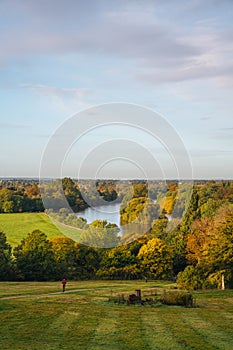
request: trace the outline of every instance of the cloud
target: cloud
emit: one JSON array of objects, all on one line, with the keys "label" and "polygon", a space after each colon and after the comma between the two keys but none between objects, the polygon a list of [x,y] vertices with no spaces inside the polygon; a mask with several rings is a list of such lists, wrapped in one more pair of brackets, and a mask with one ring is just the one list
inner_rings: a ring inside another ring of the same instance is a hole
[{"label": "cloud", "polygon": [[233,136],[232,133],[233,131],[233,127],[224,127],[213,131],[210,138],[218,140],[231,141],[232,144],[233,140]]},{"label": "cloud", "polygon": [[0,129],[26,129],[32,127],[29,125],[21,124],[7,123],[0,123]]},{"label": "cloud", "polygon": [[65,88],[53,87],[45,85],[22,84],[21,84],[22,88],[31,90],[40,95],[45,96],[49,96],[59,98],[73,98],[78,99],[82,98],[86,95],[90,95],[91,94],[91,90],[86,88]]},{"label": "cloud", "polygon": [[223,127],[225,128],[221,128],[220,130],[225,131],[233,131],[233,127]]},{"label": "cloud", "polygon": [[63,111],[67,114],[72,114],[78,110],[82,110],[90,107],[93,95],[93,91],[87,88],[75,88],[57,87],[39,84],[34,85],[32,84],[21,84],[20,87],[26,90],[30,90],[39,96],[46,97],[49,99],[49,105],[58,110]]},{"label": "cloud", "polygon": [[233,72],[233,66],[232,62],[233,58],[233,42],[229,30],[220,30],[216,28],[206,28],[197,26],[199,27],[193,29],[193,31],[180,37],[185,47],[185,43],[192,43],[193,54],[184,53],[184,59],[181,58],[178,65],[174,66],[174,61],[165,68],[160,64],[160,69],[156,69],[156,66],[151,66],[150,72],[145,70],[141,75],[141,78],[153,83],[172,82],[177,82],[189,80],[206,79],[216,79],[219,84],[226,85],[232,84]]},{"label": "cloud", "polygon": [[[8,25],[1,32],[1,57],[7,60],[11,57],[24,56],[32,56],[38,54],[44,54],[82,53],[86,55],[96,54],[125,59],[132,63],[132,68],[136,69],[135,76],[146,82],[156,84],[176,82],[198,79],[217,79],[220,84],[231,84],[233,75],[233,43],[231,29],[219,30],[217,19],[221,20],[222,12],[229,8],[229,1],[223,1],[220,6],[216,0],[207,0],[204,4],[200,0],[189,2],[180,0],[179,4],[169,1],[149,1],[145,4],[141,1],[119,1],[116,6],[115,2],[101,0],[97,1],[47,1],[43,0],[39,2],[26,0],[19,2],[11,0],[3,5],[3,14],[9,21]],[[59,91],[53,91],[53,93],[66,93]],[[10,8],[11,16],[7,15]]]},{"label": "cloud", "polygon": [[192,157],[197,158],[201,158],[218,157],[224,157],[233,154],[233,151],[228,150],[214,149],[194,149],[189,151]]},{"label": "cloud", "polygon": [[[145,63],[155,64],[159,62],[164,65],[170,61],[178,63],[179,59],[187,59],[198,53],[198,49],[194,47],[189,43],[184,43],[178,38],[174,36],[174,28],[169,29],[158,23],[154,17],[147,13],[143,13],[123,11],[103,11],[103,13],[95,13],[94,20],[92,19],[93,13],[84,14],[86,19],[84,23],[78,21],[72,22],[67,21],[65,29],[62,25],[63,17],[60,18],[56,11],[56,17],[51,17],[49,22],[48,14],[42,17],[43,26],[37,24],[37,19],[33,25],[30,21],[18,29],[17,35],[14,30],[2,34],[3,43],[2,50],[2,55],[29,54],[44,53],[81,52],[89,52],[113,54],[135,59]],[[32,13],[35,17],[35,9]],[[51,26],[55,23],[55,27]]]},{"label": "cloud", "polygon": [[204,116],[199,119],[203,121],[204,121],[212,119],[212,117],[210,116]]},{"label": "cloud", "polygon": [[221,132],[221,128],[220,130],[216,132],[211,135],[212,139],[220,140],[224,140],[225,142],[230,141],[232,144],[233,142],[233,138],[232,131],[233,131],[232,129],[224,130],[223,131],[223,128]]},{"label": "cloud", "polygon": [[146,73],[140,76],[143,80],[148,82],[155,83],[179,82],[184,81],[191,80],[216,79],[220,79],[221,84],[224,84],[224,77],[226,80],[226,84],[228,84],[227,80],[228,80],[230,75],[233,79],[233,65],[230,65],[224,68],[220,66],[216,65],[208,65],[207,63],[201,62],[197,65],[194,61],[191,65],[188,65],[178,69],[168,69],[163,71]]}]

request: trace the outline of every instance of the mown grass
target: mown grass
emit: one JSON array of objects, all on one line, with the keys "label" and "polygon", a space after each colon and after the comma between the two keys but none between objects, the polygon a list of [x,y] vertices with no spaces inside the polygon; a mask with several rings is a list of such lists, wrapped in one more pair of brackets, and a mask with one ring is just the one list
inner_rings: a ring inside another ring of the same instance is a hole
[{"label": "mown grass", "polygon": [[217,349],[232,350],[233,338],[232,322],[233,318],[233,291],[215,291],[195,293],[198,307],[190,308],[163,306],[131,306],[108,303],[108,297],[112,291],[130,292],[139,288],[143,289],[155,287],[159,289],[166,288],[171,284],[161,282],[105,281],[86,281],[81,282],[70,282],[67,287],[67,293],[45,295],[41,294],[60,290],[60,283],[0,283],[0,296],[6,296],[8,289],[10,295],[14,295],[14,290],[26,297],[17,299],[0,300],[0,317],[1,321],[0,334],[0,344],[1,350],[31,349],[38,350],[72,349],[85,350],[140,350],[199,349],[208,350]]},{"label": "mown grass", "polygon": [[[108,298],[111,292],[132,292],[136,289],[160,288],[160,289],[169,287],[175,285],[171,282],[166,282],[162,281],[150,282],[146,283],[146,285],[144,281],[136,281],[132,282],[128,281],[68,281],[66,288],[67,292],[71,293],[77,289],[82,290],[87,294],[89,290],[94,291],[99,295],[100,293],[102,297]],[[19,295],[39,295],[47,293],[59,292],[61,288],[61,282],[0,282],[0,300],[4,297],[9,297]]]},{"label": "mown grass", "polygon": [[0,231],[3,231],[7,235],[7,240],[13,247],[19,244],[22,239],[29,233],[30,233],[34,230],[38,229],[45,233],[49,238],[56,236],[66,235],[71,238],[78,239],[80,231],[66,226],[58,223],[55,225],[45,213],[14,213],[10,214],[0,214]]}]

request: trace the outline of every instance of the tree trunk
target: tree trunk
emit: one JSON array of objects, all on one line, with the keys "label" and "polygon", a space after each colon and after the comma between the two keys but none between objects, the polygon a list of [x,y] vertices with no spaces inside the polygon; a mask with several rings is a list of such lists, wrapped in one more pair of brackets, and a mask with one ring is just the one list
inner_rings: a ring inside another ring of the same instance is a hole
[{"label": "tree trunk", "polygon": [[224,274],[222,274],[221,279],[221,289],[224,290],[225,290],[225,283]]}]

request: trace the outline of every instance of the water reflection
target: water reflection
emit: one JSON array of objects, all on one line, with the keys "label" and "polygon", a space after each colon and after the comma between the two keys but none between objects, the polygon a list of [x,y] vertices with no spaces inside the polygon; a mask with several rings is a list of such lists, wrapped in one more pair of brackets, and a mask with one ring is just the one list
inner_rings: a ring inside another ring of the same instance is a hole
[{"label": "water reflection", "polygon": [[111,204],[103,206],[94,207],[90,207],[84,210],[77,213],[77,216],[84,217],[82,218],[86,219],[88,224],[96,220],[106,220],[111,223],[115,224],[120,227],[120,203],[114,203],[116,204]]},{"label": "water reflection", "polygon": [[89,224],[96,220],[106,220],[111,223],[116,224],[120,229],[119,235],[123,236],[124,235],[128,235],[126,234],[132,233],[140,235],[145,233],[150,229],[150,225],[134,223],[130,223],[122,226],[120,224],[120,207],[121,203],[114,203],[116,204],[111,204],[103,206],[94,207],[90,207],[84,210],[79,212],[76,214],[78,217],[82,217],[87,220],[88,225]]}]

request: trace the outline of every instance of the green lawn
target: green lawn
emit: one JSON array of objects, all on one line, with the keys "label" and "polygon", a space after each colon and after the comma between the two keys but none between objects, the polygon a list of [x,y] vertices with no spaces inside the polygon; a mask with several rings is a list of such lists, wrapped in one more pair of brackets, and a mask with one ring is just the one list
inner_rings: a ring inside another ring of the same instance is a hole
[{"label": "green lawn", "polygon": [[26,235],[34,230],[38,229],[45,233],[49,237],[60,236],[65,234],[70,237],[76,239],[80,233],[80,231],[65,226],[59,223],[55,226],[47,215],[43,213],[16,213],[12,214],[0,214],[0,231],[2,231],[6,234],[8,242],[13,246],[16,246]]},{"label": "green lawn", "polygon": [[[156,286],[160,290],[167,287],[169,283],[156,282],[124,281],[83,281],[81,282],[69,282],[67,286],[67,292],[63,294],[42,294],[46,293],[60,291],[61,286],[59,282],[35,283],[0,283],[0,317],[1,321],[0,334],[0,350],[20,350],[24,349],[43,350],[69,349],[88,350],[163,350],[196,349],[211,350],[217,349],[232,350],[233,338],[232,322],[233,318],[233,291],[212,291],[196,293],[197,307],[191,308],[160,306],[130,306],[107,303],[111,291],[129,292],[139,288],[144,289]],[[24,295],[20,298],[1,299],[9,295]]]}]

